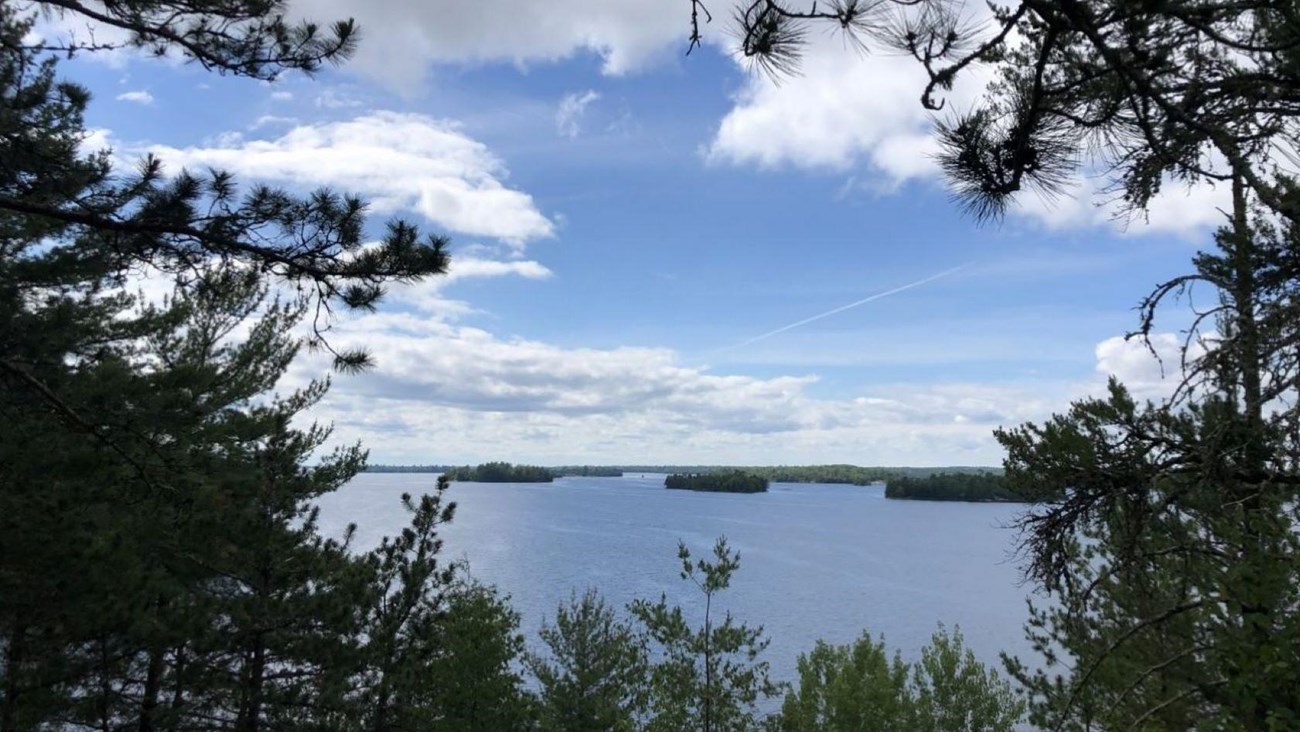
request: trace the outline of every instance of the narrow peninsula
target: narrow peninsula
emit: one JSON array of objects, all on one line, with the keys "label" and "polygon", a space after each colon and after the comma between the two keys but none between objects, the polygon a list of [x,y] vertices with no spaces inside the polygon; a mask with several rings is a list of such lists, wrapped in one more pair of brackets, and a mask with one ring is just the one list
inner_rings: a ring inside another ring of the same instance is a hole
[{"label": "narrow peninsula", "polygon": [[705,473],[677,473],[666,476],[665,488],[708,492],[745,493],[767,492],[769,485],[768,478],[737,470],[727,470]]}]

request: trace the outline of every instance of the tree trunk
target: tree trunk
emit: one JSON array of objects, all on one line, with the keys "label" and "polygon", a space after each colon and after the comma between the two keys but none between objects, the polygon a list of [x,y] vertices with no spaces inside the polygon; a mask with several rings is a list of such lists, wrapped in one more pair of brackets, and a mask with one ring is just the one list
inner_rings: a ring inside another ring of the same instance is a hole
[{"label": "tree trunk", "polygon": [[142,699],[138,727],[139,732],[152,732],[156,728],[155,717],[161,685],[161,681],[164,664],[164,650],[160,648],[155,648],[150,651],[142,695]]},{"label": "tree trunk", "polygon": [[[1256,315],[1258,303],[1257,274],[1257,245],[1249,224],[1249,204],[1244,181],[1239,174],[1233,177],[1233,236],[1231,297],[1237,332],[1235,348],[1246,438],[1241,454],[1243,479],[1237,482],[1234,493],[1226,499],[1240,506],[1242,532],[1240,566],[1254,568],[1270,561],[1266,527],[1262,525],[1264,504],[1261,493],[1264,488],[1266,465],[1265,427],[1263,415],[1262,380],[1265,367]],[[1250,571],[1246,584],[1230,590],[1237,597],[1242,628],[1252,647],[1262,649],[1271,644],[1272,610],[1267,588],[1256,586],[1263,574]],[[1248,730],[1268,730],[1268,707],[1259,698],[1245,699],[1248,708],[1241,710]]]},{"label": "tree trunk", "polygon": [[3,704],[0,708],[0,732],[17,732],[20,668],[25,659],[25,644],[26,626],[18,625],[9,635],[5,656],[4,677],[4,697]]},{"label": "tree trunk", "polygon": [[255,635],[255,645],[244,675],[244,685],[241,708],[236,725],[237,732],[259,732],[265,669],[265,644],[262,638],[262,633]]},{"label": "tree trunk", "polygon": [[387,677],[381,683],[380,689],[376,699],[376,704],[374,722],[371,732],[386,732],[388,725],[387,719],[390,701]]},{"label": "tree trunk", "polygon": [[711,592],[706,597],[706,604],[704,630],[705,682],[703,732],[712,732],[713,702],[712,679],[713,675],[711,641]]},{"label": "tree trunk", "polygon": [[186,666],[186,662],[183,645],[175,648],[174,655],[175,659],[173,672],[174,682],[168,716],[173,722],[180,719],[184,702],[184,683],[183,676]]}]

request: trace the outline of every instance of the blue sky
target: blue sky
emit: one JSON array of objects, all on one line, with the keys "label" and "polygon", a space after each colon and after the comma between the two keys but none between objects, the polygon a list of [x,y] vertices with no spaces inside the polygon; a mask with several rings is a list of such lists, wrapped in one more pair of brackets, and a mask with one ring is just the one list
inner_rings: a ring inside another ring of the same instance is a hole
[{"label": "blue sky", "polygon": [[[448,278],[394,291],[379,313],[339,321],[338,342],[369,346],[379,362],[372,374],[341,377],[315,416],[335,423],[340,441],[363,440],[376,462],[721,463],[996,464],[1001,458],[991,430],[1061,410],[1115,373],[1144,393],[1160,393],[1159,368],[1139,346],[1116,338],[1135,326],[1134,304],[1157,282],[1186,271],[1191,254],[1208,243],[1222,191],[1169,187],[1145,221],[1114,223],[1099,176],[1081,178],[1074,196],[1048,203],[1030,195],[1000,224],[979,226],[954,205],[930,158],[929,120],[918,105],[917,70],[905,59],[848,53],[837,38],[816,38],[801,76],[775,85],[734,61],[722,26],[710,28],[710,43],[684,59],[687,8],[652,0],[558,0],[554,3],[303,0],[293,10],[322,20],[357,13],[364,39],[353,62],[312,79],[291,75],[274,84],[219,77],[193,66],[120,54],[79,58],[62,68],[94,92],[88,144],[112,147],[123,160],[151,151],[171,166],[211,166],[302,191],[327,184],[374,200],[373,228],[398,215],[452,236],[455,262]],[[761,334],[957,267],[939,279],[747,344]],[[324,363],[306,357],[291,374],[299,381],[325,372]],[[978,74],[949,101],[968,104],[984,81]],[[42,33],[85,32],[66,23],[44,26]],[[1175,332],[1182,319],[1172,312],[1160,325]]]}]

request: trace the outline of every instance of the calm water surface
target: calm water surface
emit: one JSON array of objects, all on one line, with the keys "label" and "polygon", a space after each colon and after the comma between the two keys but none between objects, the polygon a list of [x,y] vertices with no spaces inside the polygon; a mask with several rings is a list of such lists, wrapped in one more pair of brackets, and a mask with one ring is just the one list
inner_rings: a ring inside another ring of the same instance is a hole
[{"label": "calm water surface", "polygon": [[[564,478],[549,484],[454,484],[448,494],[459,505],[455,521],[444,533],[448,555],[468,559],[474,575],[509,592],[530,637],[572,590],[594,585],[618,607],[637,597],[656,598],[663,592],[689,609],[696,607],[692,588],[679,579],[676,546],[681,538],[697,556],[708,552],[715,538],[723,534],[741,555],[741,567],[721,605],[740,619],[765,626],[772,641],[766,654],[777,680],[794,680],[796,657],[820,638],[839,643],[850,641],[866,629],[912,659],[939,624],[960,625],[969,645],[981,659],[994,664],[1001,649],[1032,657],[1022,636],[1027,588],[1018,585],[1018,566],[1011,556],[1015,532],[1005,527],[1023,507],[1008,505],[885,500],[882,488],[807,484],[773,484],[768,493],[747,495],[669,491],[662,487],[663,476],[614,478]],[[334,535],[355,521],[357,547],[368,548],[408,523],[398,497],[431,491],[436,477],[429,474],[363,474],[342,490],[320,500],[322,529]]]}]

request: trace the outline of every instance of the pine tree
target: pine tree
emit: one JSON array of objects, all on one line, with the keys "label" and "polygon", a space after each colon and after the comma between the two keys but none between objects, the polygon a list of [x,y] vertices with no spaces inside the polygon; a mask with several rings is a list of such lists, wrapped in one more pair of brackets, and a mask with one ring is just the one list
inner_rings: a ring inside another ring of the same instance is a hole
[{"label": "pine tree", "polygon": [[[305,461],[329,437],[326,428],[294,430],[288,422],[322,395],[324,383],[278,400],[271,390],[302,344],[294,329],[306,312],[326,314],[309,322],[307,344],[333,350],[324,335],[332,307],[372,308],[389,282],[414,280],[444,271],[445,241],[397,220],[376,247],[365,247],[364,203],[324,190],[302,198],[258,185],[241,192],[227,174],[161,176],[160,161],[146,158],[132,175],[114,169],[106,152],[82,153],[87,91],[56,76],[56,51],[100,51],[94,44],[33,40],[27,9],[77,13],[132,31],[132,43],[164,54],[174,51],[211,69],[262,79],[339,59],[350,49],[353,28],[344,22],[325,34],[312,24],[285,24],[282,2],[207,3],[148,2],[91,6],[62,1],[0,8],[0,462],[0,731],[71,725],[110,729],[321,727],[346,690],[340,674],[355,673],[356,622],[367,574],[341,545],[318,536],[306,501],[347,481],[362,465],[364,453],[348,448],[310,469]],[[176,283],[169,303],[143,304],[129,292],[130,278],[141,270]],[[335,352],[341,370],[368,366],[364,352]],[[274,283],[290,300],[268,305],[263,296]],[[249,322],[258,323],[242,341],[233,334]]]},{"label": "pine tree", "polygon": [[1035,694],[1038,723],[1070,728],[1205,725],[1227,729],[1266,730],[1292,726],[1300,716],[1293,688],[1300,675],[1300,591],[1300,545],[1296,532],[1300,443],[1294,397],[1296,250],[1294,225],[1260,214],[1252,227],[1239,222],[1218,232],[1218,251],[1198,255],[1196,274],[1157,289],[1143,307],[1148,324],[1161,300],[1189,281],[1212,285],[1221,303],[1203,316],[1215,329],[1202,340],[1204,354],[1188,353],[1180,397],[1171,404],[1138,404],[1120,384],[1112,383],[1108,398],[1083,401],[1041,426],[1032,424],[998,434],[1008,453],[1008,476],[1012,483],[1061,489],[1064,498],[1028,514],[1020,521],[1031,551],[1031,571],[1060,602],[1034,611],[1030,636],[1057,671],[1032,673],[1014,662],[1012,668]]},{"label": "pine tree", "polygon": [[[1201,725],[1257,731],[1296,726],[1296,598],[1298,446],[1296,289],[1300,280],[1295,233],[1300,203],[1285,152],[1294,148],[1300,108],[1300,9],[1288,2],[1221,3],[1186,0],[1158,3],[1020,0],[992,8],[992,24],[971,24],[960,3],[939,0],[888,3],[746,0],[737,7],[742,52],[778,73],[795,73],[804,33],[812,24],[837,25],[862,45],[897,48],[915,57],[929,75],[921,103],[937,113],[957,79],[979,65],[992,65],[997,79],[970,110],[946,111],[936,124],[947,179],[976,218],[998,218],[1025,189],[1054,197],[1078,173],[1102,171],[1122,212],[1140,217],[1163,189],[1183,183],[1216,184],[1232,193],[1215,251],[1196,257],[1193,272],[1162,284],[1142,303],[1138,337],[1150,336],[1160,306],[1195,284],[1209,286],[1220,305],[1197,315],[1183,355],[1183,384],[1171,401],[1139,406],[1119,384],[1104,399],[1086,400],[1046,423],[1001,432],[1010,483],[1032,495],[1059,496],[1022,521],[1029,575],[1060,604],[1036,611],[1029,632],[1047,658],[1063,666],[1059,677],[1033,674],[1011,664],[1036,694],[1038,722],[1079,728]],[[703,3],[694,2],[692,43],[698,43]]]},{"label": "pine tree", "polygon": [[1025,705],[1013,693],[1009,684],[976,660],[972,652],[965,648],[959,629],[950,634],[940,627],[915,663],[904,662],[898,652],[889,657],[883,639],[875,640],[865,633],[850,645],[836,646],[819,641],[811,652],[798,658],[799,685],[787,695],[775,728],[789,732],[893,732],[898,729],[919,732],[1010,732],[1021,718]]},{"label": "pine tree", "polygon": [[471,732],[495,732],[499,730],[524,730],[532,728],[536,714],[535,701],[525,689],[521,669],[524,640],[518,631],[520,616],[508,605],[508,599],[492,587],[463,578],[448,595],[446,613],[435,632],[436,655],[426,669],[426,712],[434,722],[426,729]]},{"label": "pine tree", "polygon": [[439,654],[435,638],[447,612],[448,595],[460,574],[456,566],[442,561],[438,529],[453,518],[455,506],[443,500],[450,483],[446,476],[439,476],[435,492],[416,501],[407,493],[401,499],[411,518],[410,526],[397,535],[386,539],[366,557],[373,574],[364,612],[365,664],[359,680],[358,717],[365,720],[363,728],[372,732],[425,729],[434,723],[437,715],[430,711],[430,698],[439,695],[427,671]]},{"label": "pine tree", "polygon": [[526,654],[527,666],[539,684],[543,730],[586,732],[635,730],[644,712],[648,661],[643,639],[606,604],[595,589],[591,587],[580,598],[576,595],[558,608],[553,625],[544,626],[539,633],[549,655]]},{"label": "pine tree", "polygon": [[693,562],[686,544],[679,542],[678,557],[681,562],[681,578],[694,584],[703,598],[703,625],[693,628],[680,606],[670,605],[664,595],[655,604],[641,599],[630,604],[630,612],[643,626],[650,640],[653,663],[650,670],[650,719],[646,728],[651,731],[693,729],[705,732],[736,732],[758,728],[760,723],[755,706],[758,701],[775,695],[780,690],[768,677],[768,663],[758,658],[768,644],[761,628],[736,622],[729,610],[718,623],[713,606],[716,596],[730,586],[732,576],[739,567],[740,556],[730,550],[724,537],[713,546],[713,560],[700,559]]}]

